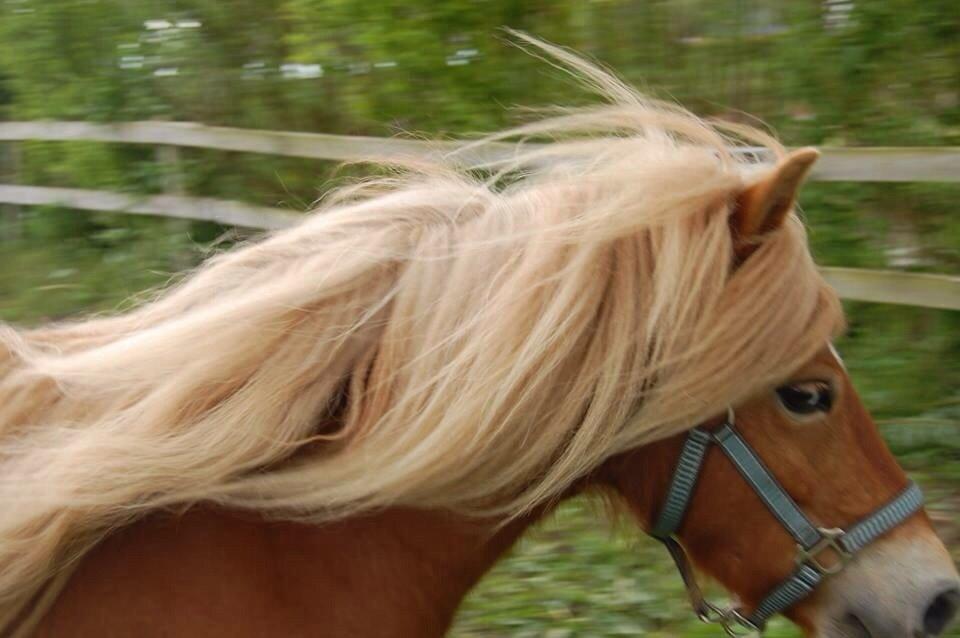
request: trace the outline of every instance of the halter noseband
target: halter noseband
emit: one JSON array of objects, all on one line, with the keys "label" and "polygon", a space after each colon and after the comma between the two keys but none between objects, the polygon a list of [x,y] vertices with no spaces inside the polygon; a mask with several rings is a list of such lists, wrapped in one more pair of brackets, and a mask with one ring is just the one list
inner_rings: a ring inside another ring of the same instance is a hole
[{"label": "halter noseband", "polygon": [[[768,619],[809,595],[826,576],[839,572],[856,553],[881,535],[899,525],[921,508],[924,498],[919,487],[911,481],[899,495],[848,529],[815,527],[785,491],[734,427],[734,412],[730,409],[725,423],[712,432],[696,427],[689,432],[671,481],[666,498],[651,535],[665,544],[679,571],[696,614],[704,622],[720,624],[729,636],[761,634]],[[707,601],[698,585],[688,556],[675,536],[687,510],[704,460],[712,444],[719,446],[738,471],[788,533],[797,541],[797,567],[791,575],[775,586],[752,612],[747,614],[735,608],[720,607]],[[835,563],[825,564],[820,554],[830,549],[838,557]]]}]

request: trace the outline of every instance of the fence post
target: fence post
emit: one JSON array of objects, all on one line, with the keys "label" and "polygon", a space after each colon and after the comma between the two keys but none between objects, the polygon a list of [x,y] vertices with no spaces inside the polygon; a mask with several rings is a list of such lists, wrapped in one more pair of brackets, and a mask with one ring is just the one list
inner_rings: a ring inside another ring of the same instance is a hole
[{"label": "fence post", "polygon": [[[0,183],[15,185],[20,182],[21,164],[21,148],[17,142],[0,143]],[[14,204],[0,204],[0,240],[8,241],[18,239],[20,235],[20,207]]]},{"label": "fence post", "polygon": [[[182,196],[186,194],[186,186],[181,164],[179,148],[175,146],[165,145],[158,145],[155,152],[156,161],[161,171],[161,181],[164,194],[169,195]],[[173,218],[168,218],[166,222],[166,229],[171,237],[189,236],[191,224],[189,220]],[[177,271],[185,270],[192,265],[189,255],[186,251],[175,249],[170,256],[171,266]],[[172,245],[178,247],[178,242]]]},{"label": "fence post", "polygon": [[156,146],[156,159],[158,164],[161,168],[163,190],[165,194],[176,195],[184,195],[186,190],[184,177],[180,165],[180,155],[178,147],[164,145]]}]

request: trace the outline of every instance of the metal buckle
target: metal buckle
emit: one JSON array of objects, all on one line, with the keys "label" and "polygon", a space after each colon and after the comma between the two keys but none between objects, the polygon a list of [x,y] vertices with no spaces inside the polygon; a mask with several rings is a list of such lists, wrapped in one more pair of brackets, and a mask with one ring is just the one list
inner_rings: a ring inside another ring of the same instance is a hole
[{"label": "metal buckle", "polygon": [[721,607],[707,601],[703,601],[703,609],[697,613],[698,619],[707,624],[717,624],[721,626],[727,636],[731,638],[743,638],[762,635],[762,629],[751,622],[734,607]]},{"label": "metal buckle", "polygon": [[[801,565],[806,563],[822,576],[835,574],[842,570],[854,556],[839,543],[845,534],[844,530],[837,528],[817,528],[822,537],[816,544],[809,549],[805,549],[801,545],[797,545],[798,550],[797,563]],[[835,564],[828,566],[819,558],[820,553],[830,549],[836,554],[837,560]]]}]

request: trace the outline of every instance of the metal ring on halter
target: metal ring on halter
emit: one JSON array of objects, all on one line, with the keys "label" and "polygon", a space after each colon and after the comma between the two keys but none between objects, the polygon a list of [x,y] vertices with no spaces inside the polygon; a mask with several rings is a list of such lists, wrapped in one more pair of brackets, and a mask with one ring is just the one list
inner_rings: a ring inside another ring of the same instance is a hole
[{"label": "metal ring on halter", "polygon": [[[822,576],[831,575],[840,572],[853,557],[853,553],[849,552],[843,545],[843,539],[846,533],[842,528],[827,528],[819,527],[818,531],[823,538],[810,548],[805,548],[797,543],[797,553],[796,562],[798,566],[806,564],[810,566]],[[833,553],[834,559],[832,563],[826,562],[820,556],[828,551]]]},{"label": "metal ring on halter", "polygon": [[762,629],[753,624],[750,620],[734,607],[722,607],[704,600],[703,604],[705,612],[698,614],[699,621],[710,624],[719,624],[727,635],[733,638],[744,638],[750,636],[762,636]]}]

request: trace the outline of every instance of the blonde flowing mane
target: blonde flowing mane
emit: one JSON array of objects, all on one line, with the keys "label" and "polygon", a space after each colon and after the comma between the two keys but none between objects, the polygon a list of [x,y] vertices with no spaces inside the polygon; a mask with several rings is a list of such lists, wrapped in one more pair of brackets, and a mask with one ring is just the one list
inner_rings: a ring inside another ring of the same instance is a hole
[{"label": "blonde flowing mane", "polygon": [[[322,521],[393,505],[446,508],[478,515],[515,516],[558,496],[613,454],[684,430],[782,379],[820,349],[841,325],[841,308],[811,261],[802,224],[794,216],[736,270],[729,224],[731,198],[762,169],[731,149],[731,131],[639,94],[608,73],[555,46],[535,44],[606,99],[599,106],[561,111],[477,143],[519,140],[511,157],[482,171],[464,169],[458,157],[340,190],[297,226],[217,256],[156,300],[126,314],[27,331],[0,326],[0,629],[23,621],[25,605],[43,603],[43,588],[106,533],[152,510],[210,502],[285,517]],[[762,132],[739,130],[735,137],[782,157],[784,149]],[[521,143],[530,137],[552,141],[537,147]]]}]

